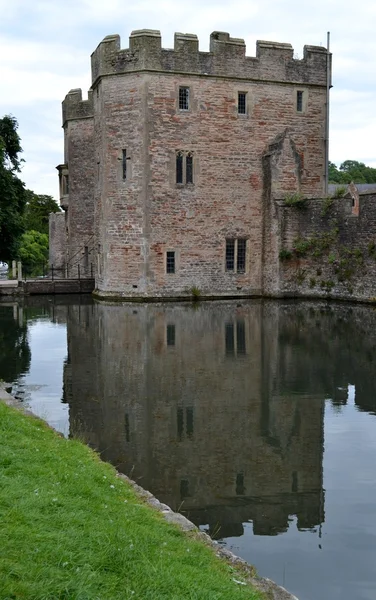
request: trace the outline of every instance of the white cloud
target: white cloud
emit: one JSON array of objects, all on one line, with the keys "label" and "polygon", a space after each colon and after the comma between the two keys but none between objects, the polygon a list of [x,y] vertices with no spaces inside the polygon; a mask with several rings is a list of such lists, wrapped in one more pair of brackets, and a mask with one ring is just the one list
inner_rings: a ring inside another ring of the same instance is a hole
[{"label": "white cloud", "polygon": [[208,50],[210,32],[216,30],[228,31],[231,36],[246,39],[248,56],[255,56],[257,38],[291,43],[296,54],[302,56],[304,44],[326,45],[326,32],[331,30],[331,48],[333,52],[333,89],[331,95],[331,160],[338,162],[347,159],[362,160],[368,164],[376,164],[376,154],[372,144],[376,134],[374,107],[376,92],[376,40],[374,33],[376,4],[368,0],[356,3],[345,0],[316,0],[314,6],[295,0],[192,0],[188,3],[179,3],[173,0],[137,0],[132,3],[121,0],[50,0],[0,0],[0,114],[11,113],[18,118],[26,162],[23,173],[27,186],[40,192],[57,194],[57,179],[54,166],[63,160],[63,137],[61,127],[61,102],[70,88],[81,87],[85,95],[90,83],[90,54],[105,35],[120,33],[122,47],[128,47],[128,36],[133,29],[151,28],[161,30],[163,47],[172,47],[174,31],[197,33],[201,50]]}]

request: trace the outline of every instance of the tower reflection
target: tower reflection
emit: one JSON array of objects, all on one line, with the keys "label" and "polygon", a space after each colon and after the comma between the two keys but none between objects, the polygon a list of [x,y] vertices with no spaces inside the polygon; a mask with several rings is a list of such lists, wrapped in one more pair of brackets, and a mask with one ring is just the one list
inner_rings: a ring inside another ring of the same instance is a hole
[{"label": "tower reflection", "polygon": [[326,392],[335,379],[328,376],[326,370],[312,363],[312,327],[318,314],[308,315],[309,326],[300,322],[294,305],[256,301],[241,304],[221,302],[199,305],[100,305],[68,307],[68,359],[65,368],[64,396],[70,407],[70,435],[79,435],[100,452],[102,456],[174,509],[182,511],[198,525],[206,526],[214,537],[242,536],[244,523],[251,520],[255,535],[276,535],[287,530],[291,516],[296,514],[298,529],[316,528],[324,521],[323,462],[323,421]]}]

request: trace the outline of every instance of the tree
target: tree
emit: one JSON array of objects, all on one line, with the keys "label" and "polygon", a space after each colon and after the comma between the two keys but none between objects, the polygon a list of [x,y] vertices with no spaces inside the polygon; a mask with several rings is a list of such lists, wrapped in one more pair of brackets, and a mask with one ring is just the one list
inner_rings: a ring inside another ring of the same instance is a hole
[{"label": "tree", "polygon": [[26,322],[20,323],[13,318],[12,309],[5,306],[0,306],[0,378],[10,383],[15,380],[29,369],[31,357],[31,353],[28,341]]},{"label": "tree", "polygon": [[18,255],[23,265],[25,275],[33,276],[42,274],[45,263],[48,261],[49,249],[49,244],[48,235],[37,231],[31,230],[25,232],[22,236]]},{"label": "tree", "polygon": [[23,217],[26,201],[26,194],[23,182],[19,178],[17,174],[20,170],[21,161],[18,156],[22,151],[19,136],[17,132],[18,124],[15,118],[11,116],[5,116],[0,121],[0,261],[7,262],[17,257],[20,238],[24,230],[24,224]]},{"label": "tree", "polygon": [[339,172],[337,166],[329,160],[329,166],[328,170],[329,176],[329,182],[332,183],[342,183],[341,179],[342,173]]},{"label": "tree", "polygon": [[56,201],[50,195],[39,195],[29,190],[26,190],[27,202],[25,212],[25,222],[26,230],[33,230],[48,235],[49,231],[49,214],[52,213],[60,212],[60,208]]},{"label": "tree", "polygon": [[340,164],[339,170],[334,163],[329,162],[329,181],[332,183],[347,184],[353,181],[356,184],[369,183],[376,183],[376,169],[365,165],[364,163],[352,160],[347,160]]}]

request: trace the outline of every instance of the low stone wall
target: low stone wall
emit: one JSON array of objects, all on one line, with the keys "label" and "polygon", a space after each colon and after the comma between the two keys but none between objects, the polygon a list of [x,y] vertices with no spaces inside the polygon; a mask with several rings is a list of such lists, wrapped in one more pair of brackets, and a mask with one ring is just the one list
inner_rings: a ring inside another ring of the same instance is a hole
[{"label": "low stone wall", "polygon": [[43,279],[37,280],[23,282],[23,287],[25,295],[48,294],[72,294],[91,293],[94,289],[94,279],[74,279],[50,280]]},{"label": "low stone wall", "polygon": [[289,205],[282,201],[277,202],[277,212],[279,223],[279,291],[281,296],[328,297],[355,301],[376,302],[376,193],[349,195],[343,198],[312,199]]}]

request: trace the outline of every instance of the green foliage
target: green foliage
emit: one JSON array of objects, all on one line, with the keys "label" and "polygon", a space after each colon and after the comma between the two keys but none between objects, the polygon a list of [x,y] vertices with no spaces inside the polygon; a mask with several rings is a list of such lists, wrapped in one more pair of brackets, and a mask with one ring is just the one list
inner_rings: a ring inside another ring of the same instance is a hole
[{"label": "green foliage", "polygon": [[309,284],[310,288],[314,288],[316,285],[316,279],[314,277],[310,277]]},{"label": "green foliage", "polygon": [[320,283],[320,287],[326,291],[326,292],[330,293],[335,284],[334,281],[330,280],[322,280]]},{"label": "green foliage", "polygon": [[26,200],[26,195],[24,185],[17,175],[20,169],[21,160],[19,159],[19,155],[22,151],[20,144],[20,139],[17,132],[18,125],[16,119],[10,116],[5,116],[0,121],[0,261],[7,262],[16,257],[20,238],[24,230],[24,224],[23,217]]},{"label": "green foliage", "polygon": [[296,271],[295,278],[296,280],[299,285],[300,285],[304,282],[306,275],[306,270],[304,269],[299,269]]},{"label": "green foliage", "polygon": [[345,196],[347,190],[346,186],[342,185],[338,187],[337,187],[332,197],[336,199],[344,197],[344,194]]},{"label": "green foliage", "polygon": [[27,328],[26,322],[19,321],[13,318],[13,312],[12,308],[0,304],[0,379],[8,382],[12,382],[25,373],[29,369],[31,357],[31,353],[28,341]]},{"label": "green foliage", "polygon": [[339,170],[333,162],[329,162],[329,179],[330,183],[348,184],[353,181],[355,183],[376,183],[376,168],[369,167],[360,162],[352,160],[346,160],[340,165]]},{"label": "green foliage", "polygon": [[370,256],[375,257],[376,255],[376,244],[374,241],[370,241],[368,244],[368,252]]},{"label": "green foliage", "polygon": [[21,160],[19,159],[19,155],[22,151],[19,136],[17,132],[18,126],[17,120],[10,115],[5,115],[0,121],[0,147],[2,145],[4,166],[12,172],[19,171]]},{"label": "green foliage", "polygon": [[29,417],[0,403],[1,474],[0,499],[0,544],[2,555],[0,563],[1,598],[47,599],[124,600],[128,599],[169,600],[260,600],[263,595],[248,585],[239,585],[234,579],[244,582],[248,570],[240,570],[218,559],[214,551],[198,538],[197,533],[185,534],[175,526],[168,523],[136,493],[129,483],[117,476],[113,467],[100,461],[93,451],[78,441],[63,439],[38,419]]},{"label": "green foliage", "polygon": [[292,251],[289,250],[285,248],[282,248],[279,253],[279,256],[280,260],[287,260],[291,259],[293,255]]},{"label": "green foliage", "polygon": [[201,292],[199,288],[195,286],[192,286],[191,290],[190,288],[190,293],[193,299],[193,301],[197,301],[199,300],[201,296]]},{"label": "green foliage", "polygon": [[284,200],[286,206],[292,206],[298,208],[302,208],[305,206],[307,199],[303,197],[300,193],[296,192],[297,193],[286,195],[286,196]]},{"label": "green foliage", "polygon": [[30,275],[38,275],[42,273],[44,264],[48,261],[49,251],[49,243],[47,235],[38,231],[31,230],[26,232],[22,235],[18,256],[22,263],[26,272]]},{"label": "green foliage", "polygon": [[331,197],[327,197],[323,200],[323,204],[321,214],[323,217],[326,216],[326,215],[332,206],[333,204],[333,198]]},{"label": "green foliage", "polygon": [[293,245],[293,253],[298,257],[304,257],[312,247],[313,241],[312,239],[308,239],[298,238],[294,240]]},{"label": "green foliage", "polygon": [[60,208],[55,200],[50,195],[39,195],[29,190],[26,190],[27,203],[25,210],[25,224],[26,230],[31,230],[40,232],[48,235],[49,231],[49,214],[52,213],[60,212]]}]

